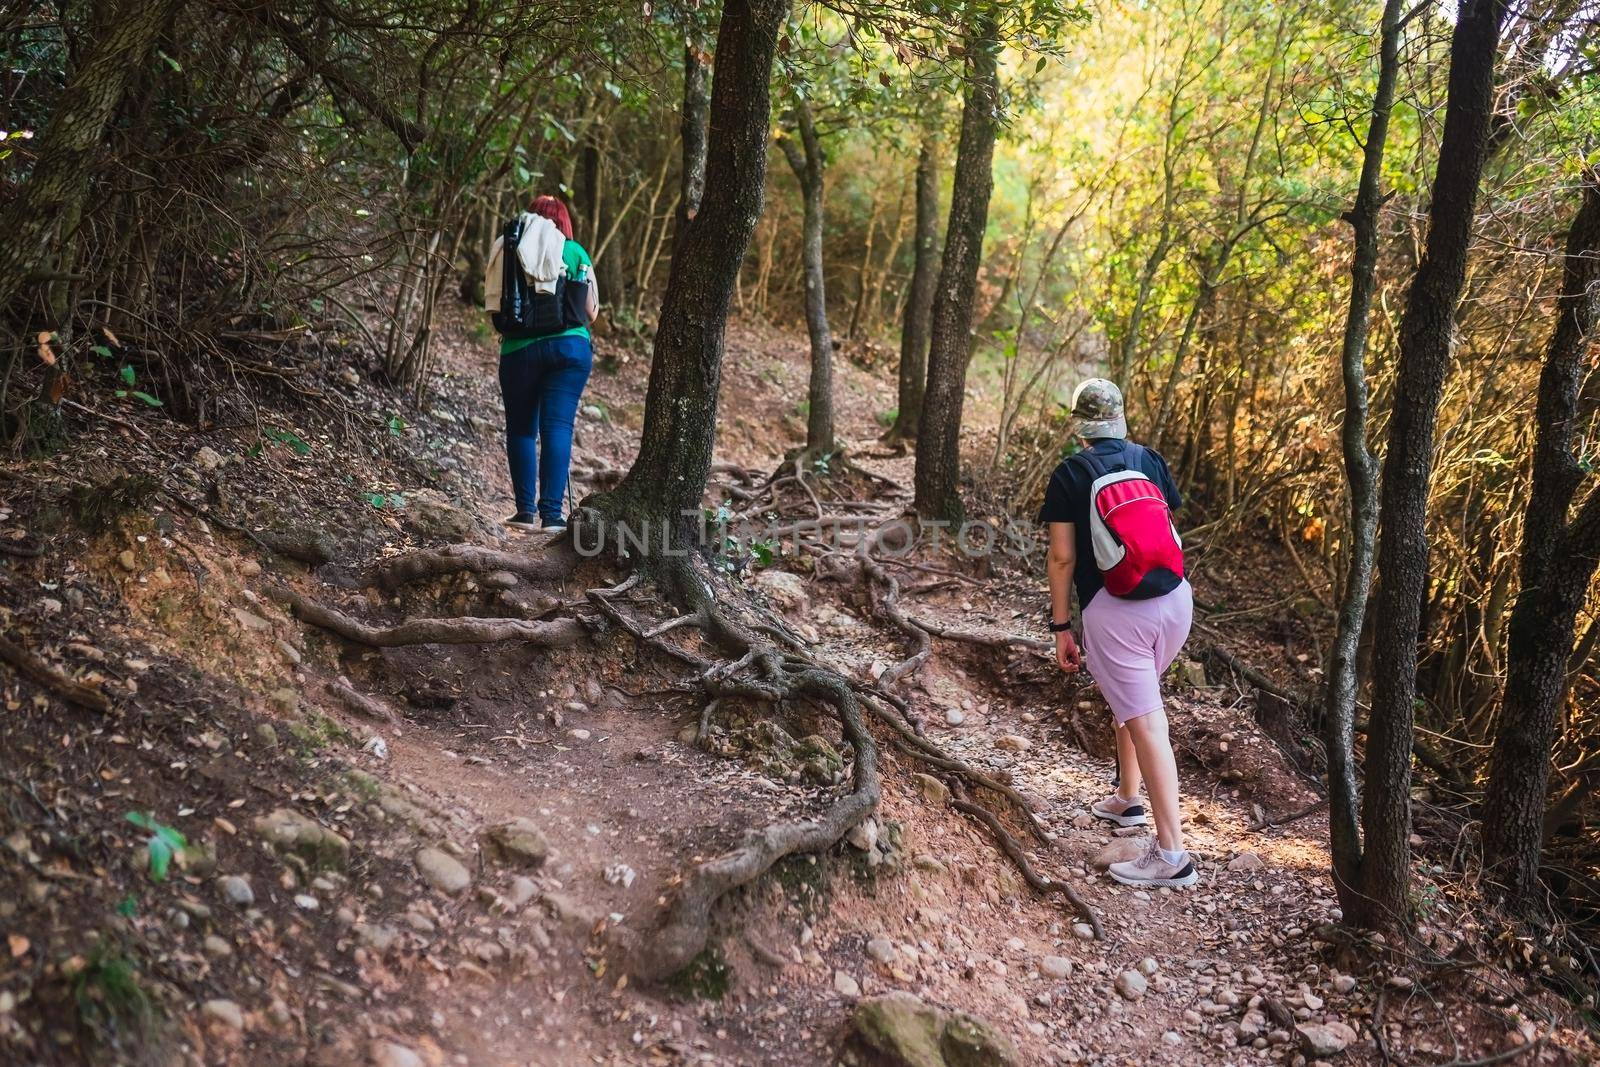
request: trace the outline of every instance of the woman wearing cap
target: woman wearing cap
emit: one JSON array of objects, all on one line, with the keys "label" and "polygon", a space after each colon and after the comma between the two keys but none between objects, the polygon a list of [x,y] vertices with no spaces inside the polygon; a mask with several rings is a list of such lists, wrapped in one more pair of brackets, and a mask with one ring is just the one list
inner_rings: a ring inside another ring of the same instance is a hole
[{"label": "woman wearing cap", "polygon": [[[1119,777],[1116,792],[1090,805],[1091,814],[1121,826],[1145,825],[1149,820],[1139,794],[1141,782],[1148,791],[1157,831],[1140,858],[1110,865],[1109,874],[1121,883],[1179,887],[1192,886],[1199,878],[1183,844],[1177,770],[1160,690],[1160,678],[1185,643],[1192,621],[1192,591],[1183,577],[1181,546],[1170,518],[1182,499],[1164,459],[1156,451],[1129,441],[1121,392],[1112,381],[1091,378],[1076,389],[1071,404],[1080,451],[1064,459],[1053,474],[1038,518],[1049,530],[1050,630],[1055,633],[1058,665],[1071,674],[1087,664],[1115,718]],[[1076,586],[1084,645],[1081,653],[1072,631],[1071,588]]]}]

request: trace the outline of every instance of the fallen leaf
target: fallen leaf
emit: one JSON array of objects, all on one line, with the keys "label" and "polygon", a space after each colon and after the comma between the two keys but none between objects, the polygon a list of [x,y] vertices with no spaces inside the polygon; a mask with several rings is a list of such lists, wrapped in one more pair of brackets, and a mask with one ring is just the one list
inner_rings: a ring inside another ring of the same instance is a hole
[{"label": "fallen leaf", "polygon": [[56,357],[50,347],[52,335],[49,331],[40,331],[37,336],[39,360],[48,366],[53,366],[56,362]]},{"label": "fallen leaf", "polygon": [[27,954],[31,947],[31,943],[27,937],[16,934],[9,934],[8,939],[12,959],[17,959]]}]

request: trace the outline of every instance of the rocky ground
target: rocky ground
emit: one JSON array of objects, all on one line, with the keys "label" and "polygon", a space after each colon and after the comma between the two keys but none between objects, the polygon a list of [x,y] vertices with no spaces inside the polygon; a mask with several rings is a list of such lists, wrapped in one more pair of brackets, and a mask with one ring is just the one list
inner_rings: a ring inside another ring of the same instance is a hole
[{"label": "rocky ground", "polygon": [[[307,624],[281,604],[287,588],[366,620],[448,616],[548,620],[615,576],[600,560],[553,584],[502,571],[382,589],[362,579],[365,564],[410,546],[470,542],[537,553],[541,537],[505,537],[496,521],[509,511],[490,344],[453,323],[438,397],[420,417],[369,381],[358,360],[333,344],[297,356],[316,398],[289,389],[198,434],[151,413],[88,404],[71,451],[9,467],[0,483],[0,619],[22,669],[0,674],[6,724],[0,762],[5,863],[0,866],[0,1049],[16,1063],[419,1064],[1219,1063],[1588,1061],[1595,1047],[1569,1008],[1529,977],[1504,969],[1466,890],[1425,869],[1422,942],[1401,950],[1340,932],[1315,785],[1297,769],[1312,750],[1287,704],[1239,678],[1227,663],[1242,657],[1292,693],[1318,661],[1307,608],[1283,606],[1278,560],[1203,557],[1197,590],[1211,617],[1168,682],[1201,885],[1186,892],[1129,890],[1101,872],[1141,843],[1086,816],[1085,803],[1108,791],[1110,732],[1099,696],[1024,647],[943,640],[903,690],[932,739],[1031,796],[1050,838],[1028,852],[1032,865],[1077,887],[1101,917],[1106,937],[1028,887],[985,829],[956,811],[938,770],[886,748],[881,809],[832,855],[793,858],[726,902],[711,947],[668,987],[641,989],[616,968],[613,946],[647,932],[683,870],[769,820],[814,811],[839,788],[849,759],[830,720],[802,707],[775,718],[730,705],[706,723],[677,665],[615,630],[588,624],[577,643],[367,647]],[[904,637],[876,614],[847,552],[742,561],[738,575],[832,666],[866,682],[908,654]],[[804,343],[788,332],[742,325],[731,338],[719,459],[768,470],[803,433]],[[909,615],[969,633],[1035,638],[1040,574],[1024,560],[989,567],[919,555],[900,570]],[[580,419],[578,495],[628,463],[642,413],[645,354],[607,341]],[[877,451],[886,372],[843,364],[839,414],[856,461],[875,474],[874,513],[894,513],[910,460]],[[836,507],[868,494],[841,479]],[[1454,842],[1429,839],[1420,854],[1448,856]]]}]

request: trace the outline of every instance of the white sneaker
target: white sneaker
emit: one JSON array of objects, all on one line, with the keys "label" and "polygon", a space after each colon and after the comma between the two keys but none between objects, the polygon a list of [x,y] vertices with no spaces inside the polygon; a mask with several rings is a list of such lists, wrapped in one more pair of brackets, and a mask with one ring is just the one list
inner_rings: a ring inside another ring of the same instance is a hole
[{"label": "white sneaker", "polygon": [[1136,859],[1112,864],[1108,867],[1108,874],[1117,882],[1127,885],[1150,885],[1173,888],[1186,888],[1197,883],[1198,875],[1191,858],[1185,851],[1180,864],[1172,864],[1163,858],[1157,838],[1151,837],[1144,853]]},{"label": "white sneaker", "polygon": [[1146,825],[1149,820],[1142,802],[1138,797],[1126,801],[1118,795],[1114,794],[1090,804],[1090,812],[1096,817],[1114,823],[1120,827],[1130,827]]}]

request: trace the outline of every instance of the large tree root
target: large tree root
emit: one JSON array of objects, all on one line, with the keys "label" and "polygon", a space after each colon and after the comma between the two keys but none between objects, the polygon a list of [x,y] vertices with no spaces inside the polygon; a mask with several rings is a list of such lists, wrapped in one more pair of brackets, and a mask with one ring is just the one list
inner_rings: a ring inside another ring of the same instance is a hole
[{"label": "large tree root", "polygon": [[418,550],[378,561],[370,566],[365,573],[366,582],[391,591],[408,583],[465,571],[479,575],[503,571],[531,581],[557,581],[570,575],[580,560],[567,537],[550,543],[549,550],[538,554],[502,551],[472,544],[458,544],[439,549]]},{"label": "large tree root", "polygon": [[566,618],[544,621],[496,618],[438,618],[410,619],[390,627],[371,626],[285,587],[273,586],[268,589],[274,597],[288,604],[299,618],[355,642],[375,647],[396,647],[424,644],[464,644],[518,641],[549,647],[569,646],[582,639],[588,631],[578,620]]}]

